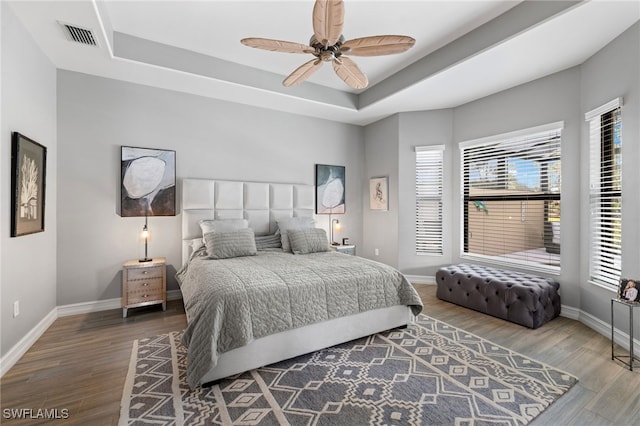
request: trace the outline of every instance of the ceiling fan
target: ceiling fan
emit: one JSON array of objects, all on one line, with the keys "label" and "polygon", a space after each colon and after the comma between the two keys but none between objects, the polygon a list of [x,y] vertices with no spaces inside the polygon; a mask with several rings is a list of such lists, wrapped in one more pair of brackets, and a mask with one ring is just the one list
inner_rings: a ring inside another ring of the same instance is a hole
[{"label": "ceiling fan", "polygon": [[314,33],[308,45],[292,42],[261,38],[244,38],[240,42],[247,46],[272,51],[290,53],[309,53],[316,57],[293,71],[282,83],[287,87],[294,86],[301,83],[319,69],[323,62],[332,62],[333,68],[337,75],[349,86],[355,89],[362,89],[368,86],[368,79],[355,62],[345,55],[356,56],[374,56],[394,54],[406,51],[415,44],[415,40],[409,36],[390,35],[371,36],[353,39],[346,41],[342,33],[344,21],[344,5],[342,0],[316,0],[313,10],[313,27]]}]

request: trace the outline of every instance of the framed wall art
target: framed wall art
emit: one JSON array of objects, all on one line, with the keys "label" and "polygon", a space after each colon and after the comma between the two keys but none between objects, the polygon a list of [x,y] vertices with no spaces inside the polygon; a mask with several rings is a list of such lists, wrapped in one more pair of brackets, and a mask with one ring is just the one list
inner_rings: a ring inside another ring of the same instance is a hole
[{"label": "framed wall art", "polygon": [[627,302],[634,303],[640,303],[640,279],[620,278],[619,282],[618,291],[618,298]]},{"label": "framed wall art", "polygon": [[46,168],[46,157],[47,151],[46,147],[17,132],[12,132],[11,174],[11,238],[44,231]]},{"label": "framed wall art", "polygon": [[378,177],[370,178],[369,186],[370,196],[370,210],[388,211],[388,177],[384,177]]},{"label": "framed wall art", "polygon": [[155,149],[121,146],[121,197],[120,216],[125,217],[150,216],[174,216],[176,212],[176,153],[172,150]]},{"label": "framed wall art", "polygon": [[316,214],[341,214],[345,213],[345,166],[339,166],[316,164]]}]

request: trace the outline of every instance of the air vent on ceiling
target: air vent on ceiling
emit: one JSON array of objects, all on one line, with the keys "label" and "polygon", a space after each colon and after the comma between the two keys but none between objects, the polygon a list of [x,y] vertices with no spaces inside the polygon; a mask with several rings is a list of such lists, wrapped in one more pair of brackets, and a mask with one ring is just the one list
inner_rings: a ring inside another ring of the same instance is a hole
[{"label": "air vent on ceiling", "polygon": [[97,46],[96,38],[93,33],[91,29],[84,28],[77,26],[60,22],[59,23],[63,28],[65,35],[68,40],[91,46]]}]

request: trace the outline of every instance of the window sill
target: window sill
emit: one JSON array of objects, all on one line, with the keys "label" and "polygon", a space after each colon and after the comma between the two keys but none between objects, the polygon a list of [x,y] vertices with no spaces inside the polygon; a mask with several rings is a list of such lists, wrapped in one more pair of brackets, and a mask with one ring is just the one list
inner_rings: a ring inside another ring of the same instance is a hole
[{"label": "window sill", "polygon": [[460,258],[465,260],[478,261],[496,265],[517,268],[529,272],[538,272],[556,276],[559,276],[562,268],[554,266],[536,266],[515,261],[511,261],[497,260],[494,258],[486,256],[464,254],[460,254]]},{"label": "window sill", "polygon": [[599,287],[605,290],[611,291],[613,293],[617,295],[617,289],[614,285],[600,282],[591,280],[586,281],[592,285]]}]

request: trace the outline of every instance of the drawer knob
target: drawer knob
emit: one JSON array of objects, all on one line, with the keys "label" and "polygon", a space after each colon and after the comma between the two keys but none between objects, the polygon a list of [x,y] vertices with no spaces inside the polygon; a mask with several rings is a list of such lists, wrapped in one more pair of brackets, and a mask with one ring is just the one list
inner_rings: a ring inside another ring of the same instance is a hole
[{"label": "drawer knob", "polygon": [[143,271],[143,274],[147,274],[150,272],[146,271]]},{"label": "drawer knob", "polygon": [[149,284],[148,283],[144,283],[143,286],[148,286]]},{"label": "drawer knob", "polygon": [[142,297],[146,298],[149,296],[146,294]]}]

